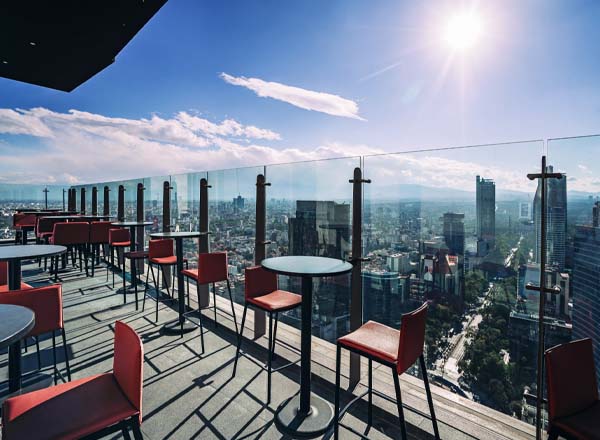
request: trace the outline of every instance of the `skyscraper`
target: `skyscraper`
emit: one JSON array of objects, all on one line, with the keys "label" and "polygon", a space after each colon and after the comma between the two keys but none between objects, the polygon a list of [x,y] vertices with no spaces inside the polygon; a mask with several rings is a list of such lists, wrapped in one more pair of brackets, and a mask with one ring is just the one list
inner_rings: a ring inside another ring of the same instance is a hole
[{"label": "skyscraper", "polygon": [[574,243],[572,287],[573,299],[573,339],[592,338],[594,346],[596,373],[600,377],[600,243],[600,227],[592,225],[577,225]]},{"label": "skyscraper", "polygon": [[464,255],[465,247],[464,215],[465,214],[448,212],[443,214],[443,233],[447,247],[452,255],[456,255],[461,257]]},{"label": "skyscraper", "polygon": [[[565,264],[567,226],[567,179],[564,177],[560,179],[547,179],[547,186],[546,241],[546,265],[556,267],[557,270],[563,271]],[[536,239],[535,252],[534,256],[537,263],[541,263],[541,180],[539,180],[535,196],[533,209],[536,234]],[[547,173],[553,173],[553,166],[547,166]]]},{"label": "skyscraper", "polygon": [[350,251],[350,205],[337,203],[332,201],[296,201],[296,216],[289,219],[289,255],[314,255],[345,259]]},{"label": "skyscraper", "polygon": [[486,179],[476,175],[476,224],[477,246],[477,252],[478,256],[484,256],[488,254],[490,250],[494,248],[495,244],[495,213],[496,209],[495,196],[495,182],[490,179]]}]

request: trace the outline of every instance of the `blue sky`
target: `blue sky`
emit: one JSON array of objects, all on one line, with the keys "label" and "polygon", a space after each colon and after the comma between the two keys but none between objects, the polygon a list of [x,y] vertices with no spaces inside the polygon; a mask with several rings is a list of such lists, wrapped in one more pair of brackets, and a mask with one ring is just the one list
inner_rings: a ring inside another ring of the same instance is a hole
[{"label": "blue sky", "polygon": [[[600,69],[600,3],[593,1],[397,1],[199,1],[170,0],[118,56],[114,64],[69,94],[0,78],[0,173],[5,181],[32,182],[85,182],[357,154],[512,141],[600,133],[600,90],[597,77]],[[442,40],[448,20],[462,10],[475,10],[482,23],[481,35],[470,50],[457,53]]]}]

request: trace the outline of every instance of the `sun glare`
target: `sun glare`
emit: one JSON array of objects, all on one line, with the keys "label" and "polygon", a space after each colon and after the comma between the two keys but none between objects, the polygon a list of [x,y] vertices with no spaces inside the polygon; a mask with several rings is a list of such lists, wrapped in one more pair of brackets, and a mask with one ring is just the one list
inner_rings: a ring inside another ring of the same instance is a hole
[{"label": "sun glare", "polygon": [[481,18],[472,12],[462,12],[457,14],[450,18],[446,25],[445,32],[443,38],[446,43],[453,49],[459,51],[464,51],[471,48],[477,43],[481,36],[482,30],[482,23]]}]

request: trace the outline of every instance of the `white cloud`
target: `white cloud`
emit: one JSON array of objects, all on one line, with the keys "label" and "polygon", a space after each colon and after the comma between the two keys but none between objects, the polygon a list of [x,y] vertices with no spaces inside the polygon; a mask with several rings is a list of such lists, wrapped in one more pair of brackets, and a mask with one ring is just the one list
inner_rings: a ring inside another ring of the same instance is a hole
[{"label": "white cloud", "polygon": [[0,181],[8,183],[76,183],[97,182],[202,171],[345,156],[357,151],[334,144],[309,150],[258,145],[256,141],[278,141],[282,136],[270,130],[240,123],[229,118],[217,124],[186,112],[179,112],[172,118],[162,118],[156,115],[148,119],[113,118],[98,114],[74,110],[63,113],[40,107],[27,110],[0,109],[0,134],[22,135],[21,145],[32,139],[32,146],[25,151],[19,146],[6,142],[0,146]]},{"label": "white cloud", "polygon": [[359,114],[358,104],[354,101],[332,94],[304,89],[275,82],[264,81],[258,78],[236,77],[223,72],[220,75],[223,80],[230,84],[247,88],[253,91],[259,96],[283,101],[295,106],[308,110],[316,111],[336,116],[364,120]]}]

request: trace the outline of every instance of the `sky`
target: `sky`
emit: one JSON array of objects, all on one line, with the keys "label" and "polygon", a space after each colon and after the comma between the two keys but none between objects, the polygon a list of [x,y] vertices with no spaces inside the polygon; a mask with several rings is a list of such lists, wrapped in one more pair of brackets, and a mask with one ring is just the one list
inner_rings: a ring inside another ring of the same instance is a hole
[{"label": "sky", "polygon": [[[380,1],[204,1],[170,0],[116,58],[116,62],[72,92],[62,92],[0,78],[0,182],[75,184],[197,171],[434,148],[523,141],[600,133],[600,89],[598,82],[600,66],[600,3],[595,1],[492,0]],[[544,143],[533,142],[465,155],[461,165],[477,162],[485,171],[492,157],[501,170],[490,170],[488,174],[517,173],[535,166]],[[593,164],[584,162],[600,145],[600,138],[549,142],[548,155],[559,157],[573,178],[589,178],[580,189],[600,188]],[[471,46],[462,50],[448,43],[448,23],[465,12],[477,18],[478,32]],[[460,165],[433,160],[430,153],[420,164],[433,177],[451,168],[460,186]],[[398,161],[383,161],[392,173]],[[523,160],[521,145],[531,149]],[[445,159],[454,160],[457,154],[443,153]],[[505,187],[518,185],[513,178]],[[576,145],[579,155],[569,153]]]}]

